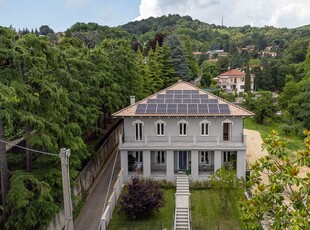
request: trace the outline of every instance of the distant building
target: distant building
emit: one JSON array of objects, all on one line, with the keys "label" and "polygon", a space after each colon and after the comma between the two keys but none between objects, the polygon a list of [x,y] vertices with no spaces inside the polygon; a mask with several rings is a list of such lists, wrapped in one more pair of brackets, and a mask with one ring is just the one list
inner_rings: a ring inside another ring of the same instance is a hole
[{"label": "distant building", "polygon": [[229,54],[223,50],[209,50],[211,51],[207,51],[206,54],[208,55],[209,59],[215,58],[213,57],[216,55],[220,57],[225,57]]},{"label": "distant building", "polygon": [[[237,69],[233,69],[219,75],[215,80],[217,80],[217,83],[221,88],[230,93],[232,93],[236,91],[239,94],[244,92],[245,74],[246,76],[245,72],[243,72]],[[254,77],[255,77],[252,73],[251,76],[251,89],[252,93],[254,89]]]},{"label": "distant building", "polygon": [[274,47],[272,46],[267,46],[264,50],[260,52],[261,56],[264,57],[277,57],[278,53],[277,55],[277,52],[272,51]]}]

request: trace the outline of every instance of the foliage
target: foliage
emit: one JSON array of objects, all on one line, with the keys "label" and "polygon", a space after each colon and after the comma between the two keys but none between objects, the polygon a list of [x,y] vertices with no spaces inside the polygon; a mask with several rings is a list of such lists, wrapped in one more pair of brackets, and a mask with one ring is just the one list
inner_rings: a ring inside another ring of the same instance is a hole
[{"label": "foliage", "polygon": [[216,65],[214,63],[208,62],[207,60],[203,62],[201,66],[201,80],[200,82],[202,86],[207,86],[208,88],[211,84],[212,83],[212,79],[218,75],[218,70],[217,72]]},{"label": "foliage", "polygon": [[15,171],[11,178],[11,189],[8,195],[9,211],[11,213],[6,224],[6,229],[38,229],[49,224],[50,220],[57,212],[59,208],[55,203],[51,195],[51,188],[46,182],[40,181],[36,178],[33,174],[22,171]]},{"label": "foliage", "polygon": [[[170,229],[173,224],[174,215],[175,193],[175,189],[163,189],[164,196],[165,200],[165,207],[160,208],[159,212],[155,212],[150,216],[146,216],[142,218],[133,220],[129,220],[126,214],[121,208],[120,201],[116,206],[113,215],[112,219],[109,224],[109,230],[115,230],[133,228],[137,230],[141,230],[164,229],[162,228]],[[127,191],[125,186],[125,188],[123,192]]]},{"label": "foliage", "polygon": [[182,80],[186,81],[191,80],[193,76],[189,67],[188,62],[184,54],[183,48],[182,48],[180,39],[179,39],[177,35],[170,35],[165,39],[164,44],[168,46],[170,50],[171,59],[176,71],[177,76],[179,76]]},{"label": "foliage", "polygon": [[164,198],[163,193],[160,189],[159,183],[150,179],[142,179],[138,177],[133,177],[130,182],[128,186],[128,191],[122,194],[121,201],[122,208],[126,213],[130,220],[134,220],[140,217],[151,215],[154,211],[158,211],[162,207],[164,207]]},{"label": "foliage", "polygon": [[247,66],[245,77],[244,90],[244,92],[250,92],[251,90],[251,78],[250,74],[251,76],[249,65],[248,63]]},{"label": "foliage", "polygon": [[[276,131],[272,131],[270,135],[264,140],[263,148],[267,150],[269,154],[256,161],[252,166],[249,184],[253,192],[253,197],[242,204],[243,215],[242,219],[250,229],[256,229],[260,221],[265,220],[272,229],[309,229],[310,214],[309,201],[309,184],[310,174],[302,176],[299,171],[304,167],[310,167],[310,133],[306,129],[304,133],[306,135],[305,142],[305,148],[297,152],[296,158],[290,158],[286,146],[286,142],[280,139]],[[261,180],[264,173],[266,179]]]},{"label": "foliage", "polygon": [[191,189],[196,190],[202,190],[211,189],[212,186],[209,180],[205,180],[201,181],[195,181],[191,182],[190,187]]},{"label": "foliage", "polygon": [[175,187],[174,183],[165,179],[158,181],[160,185],[161,188],[166,189],[174,189]]},{"label": "foliage", "polygon": [[225,216],[229,215],[228,214],[229,208],[233,201],[235,201],[240,198],[241,193],[242,195],[243,187],[243,180],[238,178],[236,174],[236,171],[234,169],[233,171],[231,167],[225,168],[223,167],[219,169],[210,177],[210,182],[212,186],[212,190],[213,189],[219,192],[220,200],[220,205]]}]

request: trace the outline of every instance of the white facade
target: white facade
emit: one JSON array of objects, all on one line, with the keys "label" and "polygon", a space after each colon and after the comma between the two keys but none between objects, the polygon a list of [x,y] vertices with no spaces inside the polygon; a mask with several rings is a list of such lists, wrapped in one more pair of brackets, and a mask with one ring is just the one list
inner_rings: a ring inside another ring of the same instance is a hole
[{"label": "white facade", "polygon": [[[238,94],[244,92],[245,77],[245,73],[242,72],[238,70],[231,70],[227,72],[222,74],[216,78],[218,82],[217,84],[226,91],[232,93],[236,91]],[[254,75],[251,74],[251,78],[250,82],[251,92],[253,92],[254,88]]]},{"label": "white facade", "polygon": [[[120,137],[120,142],[119,147],[122,167],[125,179],[129,180],[131,176],[139,175],[156,179],[166,179],[174,182],[176,176],[180,173],[185,173],[189,174],[192,180],[206,180],[214,172],[223,166],[231,166],[236,169],[238,177],[245,177],[246,171],[246,138],[243,133],[243,117],[253,115],[252,113],[221,99],[198,88],[188,83],[181,82],[170,87],[114,114],[115,117],[122,117],[124,120],[124,133]],[[177,104],[178,109],[173,110],[174,104],[168,104],[173,102]],[[176,95],[169,94],[171,90],[176,91]],[[177,95],[181,90],[185,95]],[[165,103],[168,103],[167,108],[163,110]],[[194,93],[186,95],[189,91]],[[184,105],[187,109],[184,112]],[[157,109],[154,109],[154,104]]]},{"label": "white facade", "polygon": [[[198,180],[207,179],[210,174],[220,168],[226,163],[231,163],[235,168],[239,177],[245,177],[246,163],[246,139],[243,133],[243,118],[221,118],[213,117],[205,118],[197,117],[179,118],[175,117],[167,118],[156,118],[152,117],[142,118],[124,118],[124,134],[121,138],[121,143],[119,147],[121,158],[121,165],[124,170],[124,174],[127,179],[131,176],[137,174],[158,179],[164,179],[173,180],[179,171],[185,171],[191,174],[192,180]],[[158,135],[157,128],[158,121],[164,123],[164,134]],[[132,166],[128,161],[128,155],[132,155],[135,160]],[[180,131],[180,124],[184,124],[186,129],[185,133]],[[142,130],[136,129],[137,124]]]}]

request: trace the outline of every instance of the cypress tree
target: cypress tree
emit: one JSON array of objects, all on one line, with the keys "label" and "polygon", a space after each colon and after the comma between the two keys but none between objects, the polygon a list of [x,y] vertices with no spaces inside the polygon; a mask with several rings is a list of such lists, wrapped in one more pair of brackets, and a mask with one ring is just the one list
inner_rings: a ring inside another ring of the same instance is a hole
[{"label": "cypress tree", "polygon": [[249,63],[248,62],[245,76],[244,91],[245,92],[251,92],[251,78],[250,74],[251,75],[249,67]]}]

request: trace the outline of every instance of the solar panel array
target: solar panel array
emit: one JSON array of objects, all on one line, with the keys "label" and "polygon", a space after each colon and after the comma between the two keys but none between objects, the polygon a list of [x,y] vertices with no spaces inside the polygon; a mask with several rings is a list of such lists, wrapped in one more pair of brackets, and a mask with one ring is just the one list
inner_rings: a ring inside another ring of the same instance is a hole
[{"label": "solar panel array", "polygon": [[138,104],[136,111],[137,114],[230,114],[230,112],[228,104],[219,104],[217,99],[209,98],[207,94],[199,94],[199,90],[168,90],[163,94],[158,94],[156,98],[148,99],[146,104]]}]

